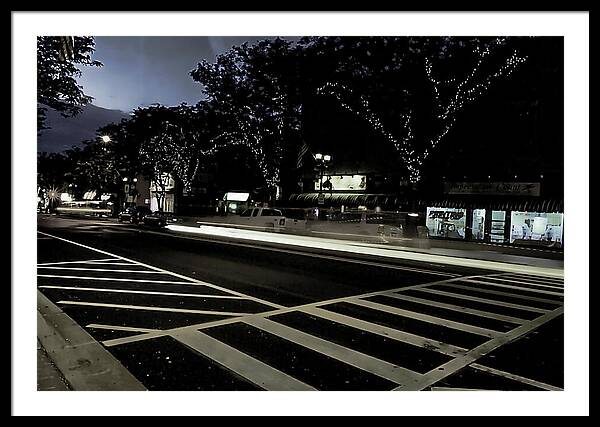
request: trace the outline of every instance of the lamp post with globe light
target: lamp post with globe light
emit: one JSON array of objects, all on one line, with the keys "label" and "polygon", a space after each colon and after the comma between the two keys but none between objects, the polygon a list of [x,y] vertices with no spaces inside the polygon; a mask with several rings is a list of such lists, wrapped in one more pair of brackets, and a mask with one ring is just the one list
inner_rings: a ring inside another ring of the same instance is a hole
[{"label": "lamp post with globe light", "polygon": [[331,162],[332,156],[328,154],[315,153],[315,159],[317,162],[317,166],[319,173],[319,185],[318,204],[320,205],[324,204],[324,197],[322,191],[323,178],[324,172],[327,168],[329,163]]}]

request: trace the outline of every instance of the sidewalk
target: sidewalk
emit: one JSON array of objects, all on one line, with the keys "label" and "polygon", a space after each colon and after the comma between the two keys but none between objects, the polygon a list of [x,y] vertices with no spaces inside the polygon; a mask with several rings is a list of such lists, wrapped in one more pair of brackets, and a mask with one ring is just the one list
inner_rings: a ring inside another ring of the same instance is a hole
[{"label": "sidewalk", "polygon": [[564,263],[562,259],[549,259],[531,256],[528,250],[516,255],[492,250],[479,250],[421,247],[414,247],[419,245],[426,246],[430,239],[412,239],[413,246],[386,243],[380,236],[334,236],[316,235],[308,230],[304,230],[293,233],[281,231],[266,231],[265,227],[251,227],[229,222],[212,222],[207,218],[189,218],[185,221],[180,218],[175,222],[167,225],[166,233],[181,235],[193,235],[207,239],[231,242],[232,240],[244,245],[258,246],[286,252],[292,251],[309,253],[313,256],[341,256],[347,259],[352,259],[356,262],[393,264],[410,262],[427,263],[501,272],[564,278]]},{"label": "sidewalk", "polygon": [[66,391],[71,390],[71,388],[61,373],[49,357],[38,338],[37,343],[37,391]]},{"label": "sidewalk", "polygon": [[[444,239],[400,238],[376,235],[371,229],[355,227],[352,233],[333,231],[334,227],[326,221],[311,221],[309,227],[295,228],[288,228],[280,231],[275,234],[322,239],[323,242],[332,241],[342,241],[356,245],[374,247],[388,251],[410,252],[423,254],[511,263],[516,264],[563,269],[564,260],[563,252],[559,250],[504,245],[470,241],[442,240]],[[226,228],[260,231],[264,227],[250,227],[235,223],[236,216],[189,217],[176,216],[177,221],[172,224],[190,227],[215,226]]]},{"label": "sidewalk", "polygon": [[142,391],[146,389],[119,361],[79,325],[38,290],[37,295],[38,378],[38,390],[112,391]]}]

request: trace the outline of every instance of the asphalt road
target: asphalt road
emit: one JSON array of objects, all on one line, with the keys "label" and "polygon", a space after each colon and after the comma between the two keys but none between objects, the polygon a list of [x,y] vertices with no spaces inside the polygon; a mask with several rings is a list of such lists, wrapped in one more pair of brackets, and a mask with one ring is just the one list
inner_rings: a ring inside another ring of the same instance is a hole
[{"label": "asphalt road", "polygon": [[231,241],[169,235],[112,222],[39,215],[38,220],[38,288],[103,345],[150,390],[434,390],[461,389],[518,390],[554,390],[563,388],[563,282],[557,279],[412,261],[376,262],[324,254],[313,250],[305,252],[243,244]]}]

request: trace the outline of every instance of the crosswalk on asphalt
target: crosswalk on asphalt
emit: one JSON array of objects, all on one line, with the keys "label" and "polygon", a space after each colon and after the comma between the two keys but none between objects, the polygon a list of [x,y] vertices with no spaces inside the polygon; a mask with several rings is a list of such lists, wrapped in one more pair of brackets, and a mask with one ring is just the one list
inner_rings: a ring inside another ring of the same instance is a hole
[{"label": "crosswalk on asphalt", "polygon": [[479,363],[483,357],[560,317],[563,312],[563,279],[512,273],[499,273],[462,277],[454,275],[432,282],[289,307],[119,256],[99,256],[98,258],[38,264],[38,288],[106,346],[148,389],[363,390],[427,390],[470,389],[469,384],[448,386],[438,383],[468,368],[473,376],[481,375],[510,383],[514,389],[558,390],[561,386]]}]

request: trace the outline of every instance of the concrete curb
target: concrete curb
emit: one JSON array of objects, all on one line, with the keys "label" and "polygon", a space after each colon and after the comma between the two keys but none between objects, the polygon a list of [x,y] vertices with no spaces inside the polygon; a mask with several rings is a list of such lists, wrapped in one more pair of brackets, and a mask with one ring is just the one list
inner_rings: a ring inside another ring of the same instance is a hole
[{"label": "concrete curb", "polygon": [[38,325],[38,338],[49,357],[59,370],[74,391],[143,391],[147,390],[127,369],[79,325],[39,291],[37,295],[38,307],[37,319]]}]

